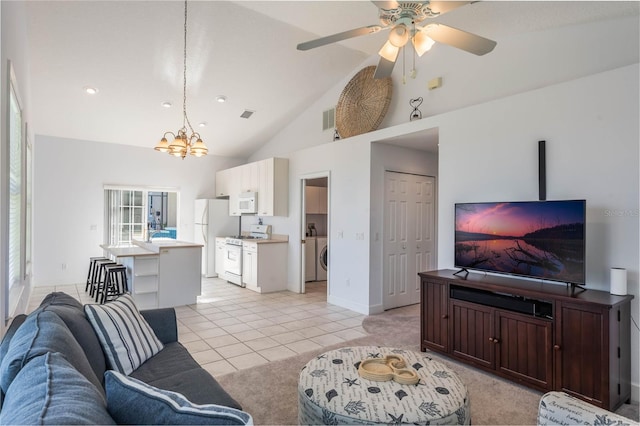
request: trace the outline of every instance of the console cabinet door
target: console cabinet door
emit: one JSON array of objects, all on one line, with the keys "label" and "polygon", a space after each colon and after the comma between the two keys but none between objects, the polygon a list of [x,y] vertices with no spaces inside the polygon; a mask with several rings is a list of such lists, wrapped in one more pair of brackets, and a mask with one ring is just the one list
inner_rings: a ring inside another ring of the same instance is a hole
[{"label": "console cabinet door", "polygon": [[452,345],[452,355],[465,361],[484,367],[493,369],[495,366],[495,352],[496,352],[494,340],[495,337],[493,320],[494,316],[493,312],[494,308],[453,299],[451,299]]},{"label": "console cabinet door", "polygon": [[594,404],[608,409],[609,403],[609,354],[607,350],[609,346],[608,317],[602,310],[597,308],[591,309],[585,305],[574,305],[562,302],[556,314],[559,318],[556,323],[555,368],[556,366],[555,388],[586,400]]},{"label": "console cabinet door", "polygon": [[552,336],[553,330],[552,321],[532,317],[504,311],[496,311],[496,326],[498,330],[497,335],[492,342],[496,348],[496,366],[499,372],[520,381],[528,382],[535,386],[545,389],[551,390],[553,386],[553,365]]},{"label": "console cabinet door", "polygon": [[448,352],[448,286],[446,282],[428,281],[423,279],[421,293],[422,301],[421,306],[422,312],[421,319],[422,323],[421,330],[422,350],[430,349],[444,352]]}]

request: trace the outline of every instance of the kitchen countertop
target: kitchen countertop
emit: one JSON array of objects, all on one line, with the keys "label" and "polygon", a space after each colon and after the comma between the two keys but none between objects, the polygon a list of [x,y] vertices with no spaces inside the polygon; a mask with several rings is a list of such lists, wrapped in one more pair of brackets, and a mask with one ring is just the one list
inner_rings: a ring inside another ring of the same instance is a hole
[{"label": "kitchen countertop", "polygon": [[157,255],[161,249],[186,248],[201,247],[204,245],[195,243],[175,240],[171,239],[159,238],[161,239],[153,239],[149,242],[134,239],[132,244],[114,245],[100,245],[100,247],[107,251],[115,257],[125,257],[146,256]]},{"label": "kitchen countertop", "polygon": [[250,243],[264,244],[281,243],[288,243],[288,240],[274,239],[249,239],[247,240],[243,240],[243,242]]},{"label": "kitchen countertop", "polygon": [[288,243],[289,237],[288,235],[280,234],[271,234],[271,238],[267,239],[244,239],[243,242],[252,243],[262,244],[283,243]]}]

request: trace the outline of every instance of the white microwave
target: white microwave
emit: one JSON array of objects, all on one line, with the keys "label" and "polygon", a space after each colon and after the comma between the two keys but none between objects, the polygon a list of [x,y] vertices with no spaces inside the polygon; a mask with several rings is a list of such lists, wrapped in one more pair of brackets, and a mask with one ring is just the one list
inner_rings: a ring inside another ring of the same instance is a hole
[{"label": "white microwave", "polygon": [[238,209],[241,214],[253,214],[257,213],[257,192],[244,192],[239,195],[238,200]]}]

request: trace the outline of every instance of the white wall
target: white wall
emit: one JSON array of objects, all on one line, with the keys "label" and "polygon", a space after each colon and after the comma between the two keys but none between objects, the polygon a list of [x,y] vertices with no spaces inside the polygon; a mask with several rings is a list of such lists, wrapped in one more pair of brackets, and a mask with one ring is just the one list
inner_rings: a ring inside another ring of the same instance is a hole
[{"label": "white wall", "polygon": [[[331,195],[330,230],[330,283],[342,295],[353,295],[359,303],[341,297],[329,300],[366,314],[375,308],[380,284],[372,265],[376,248],[369,233],[365,233],[366,248],[354,241],[332,244],[339,229],[349,238],[360,226],[356,220],[363,220],[374,233],[374,207],[383,193],[373,189],[374,172],[361,163],[374,156],[369,146],[372,142],[429,129],[439,129],[438,266],[444,268],[453,267],[453,205],[456,201],[537,200],[537,140],[547,140],[547,199],[587,198],[587,288],[608,290],[609,267],[615,266],[628,268],[630,294],[635,294],[631,315],[638,324],[639,227],[638,222],[639,155],[638,150],[638,91],[639,27],[637,17],[598,22],[550,31],[525,34],[499,42],[495,51],[477,61],[453,51],[428,56],[428,66],[419,71],[421,82],[399,83],[400,74],[394,74],[394,92],[392,104],[381,130],[331,143],[331,134],[320,130],[321,111],[334,105],[350,76],[327,93],[251,157],[251,161],[272,156],[290,157],[290,214],[288,218],[272,218],[281,233],[289,233],[292,241],[299,240],[299,176],[320,170],[332,170],[351,154],[351,166],[331,177],[331,189],[341,191],[341,197]],[[299,284],[300,250],[290,243],[289,288],[295,291]],[[633,399],[638,401],[638,329],[632,325]],[[409,122],[408,99],[424,96],[423,120]],[[427,79],[443,75],[444,86],[429,93],[424,86]],[[354,198],[345,197],[343,187],[356,188]],[[369,204],[360,194],[368,185],[371,192]],[[356,281],[351,280],[351,290],[344,289],[346,279],[355,275]],[[375,63],[375,58],[369,58],[361,67]],[[365,272],[359,262],[367,264]]]},{"label": "white wall", "polygon": [[[402,64],[398,63],[392,76],[394,87],[389,111],[379,128],[385,128],[407,123],[412,110],[408,100],[422,96],[424,101],[420,108],[424,118],[515,94],[639,62],[640,52],[640,26],[637,16],[627,18],[578,25],[552,30],[526,33],[510,37],[498,34],[484,34],[488,37],[494,37],[498,44],[494,51],[481,57],[470,54],[448,46],[437,44],[427,53],[417,60],[417,78],[413,79],[407,77],[406,84],[402,84]],[[352,77],[365,66],[377,64],[379,58],[375,54],[314,103],[297,118],[250,157],[251,161],[276,156],[287,156],[293,151],[331,142],[333,137],[333,131],[322,131],[322,111],[335,106],[343,89]],[[435,77],[443,77],[443,86],[436,90],[428,91],[426,82]]]},{"label": "white wall", "polygon": [[[34,280],[35,286],[45,286],[82,283],[86,278],[89,257],[103,255],[99,245],[103,243],[104,226],[104,184],[166,187],[175,188],[179,191],[178,238],[188,241],[193,239],[193,211],[195,198],[215,198],[215,171],[241,164],[245,160],[210,156],[200,158],[188,157],[184,160],[154,151],[152,146],[145,148],[42,136],[37,136],[35,142],[34,193]],[[66,269],[61,269],[64,262]]]},{"label": "white wall", "polygon": [[[610,290],[609,273],[611,267],[622,267],[628,270],[628,291],[635,296],[632,306],[632,317],[638,325],[639,275],[639,213],[640,203],[639,144],[640,90],[638,78],[640,69],[637,64],[495,101],[443,115],[440,126],[439,187],[439,268],[453,268],[453,206],[455,202],[521,200],[537,199],[537,140],[546,140],[547,166],[547,199],[587,199],[586,233],[586,285],[588,289]],[[639,330],[632,325],[632,363],[633,399],[638,402],[639,366]]]}]

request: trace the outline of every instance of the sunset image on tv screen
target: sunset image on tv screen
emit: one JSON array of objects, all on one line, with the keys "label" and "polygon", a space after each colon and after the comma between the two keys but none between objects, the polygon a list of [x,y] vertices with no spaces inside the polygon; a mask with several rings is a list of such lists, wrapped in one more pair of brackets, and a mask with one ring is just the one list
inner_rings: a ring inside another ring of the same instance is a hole
[{"label": "sunset image on tv screen", "polygon": [[492,203],[471,203],[455,204],[455,267],[465,268],[533,277],[584,285],[584,255],[585,201],[581,200],[568,201],[514,202]]}]

